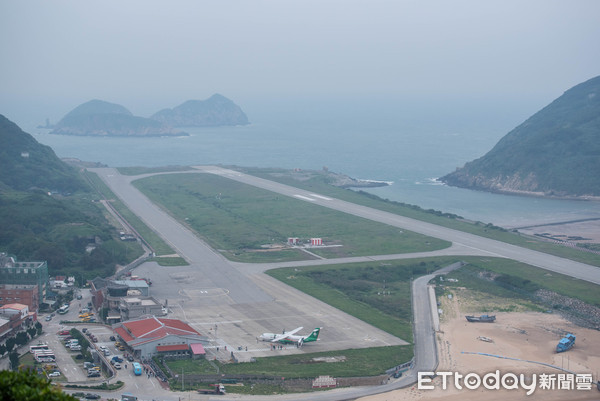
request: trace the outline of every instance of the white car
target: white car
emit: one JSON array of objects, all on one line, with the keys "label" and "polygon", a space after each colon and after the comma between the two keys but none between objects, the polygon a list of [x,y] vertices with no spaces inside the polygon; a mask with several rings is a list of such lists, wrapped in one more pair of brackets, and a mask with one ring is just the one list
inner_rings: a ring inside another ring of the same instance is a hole
[{"label": "white car", "polygon": [[49,372],[48,377],[56,377],[61,376],[61,373],[58,371],[54,371],[50,373]]},{"label": "white car", "polygon": [[113,365],[116,369],[121,369],[121,364],[117,362],[114,362]]}]

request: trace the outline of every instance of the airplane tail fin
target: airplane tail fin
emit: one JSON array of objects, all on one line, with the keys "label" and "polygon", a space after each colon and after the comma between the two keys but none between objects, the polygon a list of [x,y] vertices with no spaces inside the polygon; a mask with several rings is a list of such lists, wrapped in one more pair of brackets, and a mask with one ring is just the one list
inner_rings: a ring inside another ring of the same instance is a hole
[{"label": "airplane tail fin", "polygon": [[303,341],[304,342],[316,341],[318,338],[320,331],[321,328],[319,327],[320,328],[315,328],[310,335],[306,337]]}]

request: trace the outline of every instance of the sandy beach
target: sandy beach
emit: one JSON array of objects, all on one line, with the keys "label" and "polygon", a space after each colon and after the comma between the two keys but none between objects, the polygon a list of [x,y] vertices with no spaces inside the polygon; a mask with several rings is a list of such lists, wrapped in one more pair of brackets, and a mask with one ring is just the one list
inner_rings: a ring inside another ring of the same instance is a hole
[{"label": "sandy beach", "polygon": [[[364,401],[432,400],[442,399],[451,401],[476,400],[600,400],[600,394],[595,385],[600,369],[600,331],[578,327],[556,314],[529,312],[496,313],[497,319],[495,323],[470,323],[466,321],[459,297],[444,299],[441,306],[443,311],[438,339],[439,372],[457,372],[464,375],[475,372],[481,378],[498,370],[501,376],[510,373],[525,375],[526,383],[530,384],[533,374],[537,375],[537,384],[529,397],[524,388],[509,390],[490,390],[481,385],[476,389],[457,389],[454,385],[454,378],[449,378],[446,391],[442,389],[442,378],[438,376],[429,384],[434,386],[434,390],[419,390],[416,385],[400,390],[360,399]],[[576,346],[565,353],[555,353],[556,344],[567,331],[577,335]],[[578,374],[592,374],[594,382],[590,390],[578,389],[575,380]],[[556,378],[554,389],[541,389],[539,385],[541,373]],[[541,364],[547,364],[573,372],[573,376],[560,376],[569,372]],[[572,390],[559,390],[559,386],[573,385]],[[483,353],[519,360],[499,358],[476,353]]]}]

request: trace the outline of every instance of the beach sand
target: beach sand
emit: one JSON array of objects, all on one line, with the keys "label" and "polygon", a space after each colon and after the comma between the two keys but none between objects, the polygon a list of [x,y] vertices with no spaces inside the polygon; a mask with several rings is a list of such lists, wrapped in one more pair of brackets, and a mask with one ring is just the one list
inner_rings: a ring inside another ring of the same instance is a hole
[{"label": "beach sand", "polygon": [[[600,371],[600,331],[578,327],[558,315],[534,312],[496,313],[497,319],[495,323],[470,323],[466,321],[458,297],[451,299],[444,299],[441,306],[443,313],[441,321],[440,331],[437,335],[439,361],[438,372],[478,373],[481,378],[488,373],[499,370],[501,375],[508,373],[525,374],[528,384],[533,374],[553,374],[558,381],[558,374],[566,373],[557,369],[525,361],[534,361],[549,364],[582,374],[592,374],[594,383],[591,390],[541,390],[538,385],[532,395],[527,396],[525,389],[511,390],[489,390],[482,386],[474,390],[454,388],[453,378],[449,383],[447,390],[442,390],[442,380],[438,376],[432,383],[436,388],[432,390],[418,390],[416,384],[408,388],[359,399],[363,401],[429,400],[457,401],[486,399],[486,401],[505,400],[600,400],[600,392],[596,388],[595,382]],[[556,345],[566,332],[571,332],[577,336],[575,348],[559,354],[555,350]],[[484,353],[520,359],[523,361],[511,360],[463,352]],[[478,337],[486,337],[493,342],[483,341]]]}]

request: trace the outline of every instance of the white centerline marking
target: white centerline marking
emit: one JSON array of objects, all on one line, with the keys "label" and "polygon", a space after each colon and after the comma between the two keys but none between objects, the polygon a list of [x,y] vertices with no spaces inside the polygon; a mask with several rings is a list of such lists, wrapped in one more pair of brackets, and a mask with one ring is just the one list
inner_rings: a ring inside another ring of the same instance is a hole
[{"label": "white centerline marking", "polygon": [[301,195],[297,194],[292,196],[294,196],[294,197],[304,200],[313,202],[317,200]]},{"label": "white centerline marking", "polygon": [[329,201],[333,200],[334,199],[330,198],[320,195],[316,194],[310,194],[311,196],[321,199]]}]

